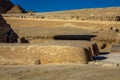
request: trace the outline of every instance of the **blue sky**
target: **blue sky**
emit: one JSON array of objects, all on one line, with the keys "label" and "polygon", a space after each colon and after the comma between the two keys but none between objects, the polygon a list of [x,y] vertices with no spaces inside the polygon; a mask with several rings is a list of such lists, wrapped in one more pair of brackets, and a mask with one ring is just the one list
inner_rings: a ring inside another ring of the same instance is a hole
[{"label": "blue sky", "polygon": [[54,11],[69,10],[77,9],[90,8],[95,8],[110,7],[120,7],[120,0],[11,0],[14,4],[18,4],[22,6],[25,10],[32,10],[36,12],[47,12]]}]

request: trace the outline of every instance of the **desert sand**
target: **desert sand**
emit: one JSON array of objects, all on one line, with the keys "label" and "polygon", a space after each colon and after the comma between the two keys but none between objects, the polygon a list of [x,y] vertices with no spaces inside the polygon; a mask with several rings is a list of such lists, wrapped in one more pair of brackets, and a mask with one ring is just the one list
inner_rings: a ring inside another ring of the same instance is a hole
[{"label": "desert sand", "polygon": [[90,65],[86,64],[88,65],[71,64],[63,64],[61,65],[54,64],[50,65],[35,65],[37,66],[33,65],[21,66],[22,65],[18,66],[0,66],[0,79],[3,80],[9,80],[7,79],[12,80],[119,80],[120,78],[119,73],[120,75],[120,68],[104,67],[97,65]]}]

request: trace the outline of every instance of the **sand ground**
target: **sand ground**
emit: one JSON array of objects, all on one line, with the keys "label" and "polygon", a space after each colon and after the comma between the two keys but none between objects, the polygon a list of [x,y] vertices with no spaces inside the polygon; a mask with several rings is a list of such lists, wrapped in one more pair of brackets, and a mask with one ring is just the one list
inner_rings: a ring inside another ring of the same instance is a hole
[{"label": "sand ground", "polygon": [[17,66],[10,65],[5,66],[4,64],[4,66],[0,66],[0,80],[120,80],[120,68],[104,67],[98,65],[86,64],[82,65],[78,64],[64,64],[60,65],[54,64],[50,64],[48,65],[29,65],[25,66],[21,65]]}]

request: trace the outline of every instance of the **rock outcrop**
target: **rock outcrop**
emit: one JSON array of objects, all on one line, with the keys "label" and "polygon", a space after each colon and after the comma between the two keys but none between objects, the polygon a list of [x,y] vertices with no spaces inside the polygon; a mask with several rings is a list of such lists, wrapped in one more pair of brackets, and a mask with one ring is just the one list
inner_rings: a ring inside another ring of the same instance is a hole
[{"label": "rock outcrop", "polygon": [[17,42],[17,38],[18,38],[17,34],[11,29],[10,25],[6,23],[6,22],[2,17],[0,14],[0,43],[10,43]]}]

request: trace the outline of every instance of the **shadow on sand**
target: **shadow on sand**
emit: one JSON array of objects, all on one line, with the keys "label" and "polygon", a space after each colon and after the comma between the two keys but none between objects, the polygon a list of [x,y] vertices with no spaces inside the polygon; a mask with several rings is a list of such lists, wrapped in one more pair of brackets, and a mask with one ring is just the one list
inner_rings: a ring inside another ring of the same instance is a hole
[{"label": "shadow on sand", "polygon": [[95,60],[104,60],[108,58],[103,55],[108,55],[110,53],[108,52],[101,52],[99,56],[96,56],[92,59]]},{"label": "shadow on sand", "polygon": [[90,41],[91,39],[92,38],[97,36],[95,35],[57,35],[53,37],[55,40],[86,40]]}]

